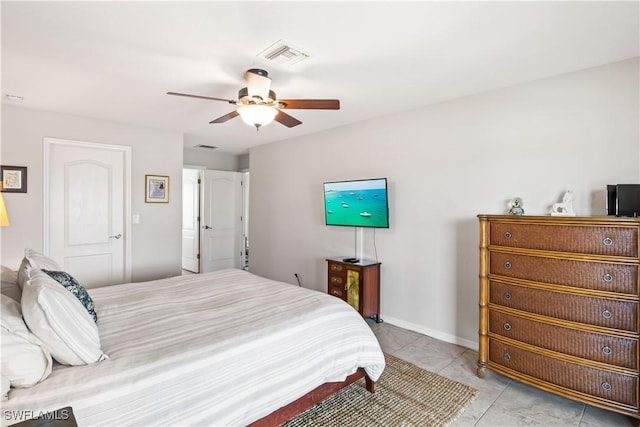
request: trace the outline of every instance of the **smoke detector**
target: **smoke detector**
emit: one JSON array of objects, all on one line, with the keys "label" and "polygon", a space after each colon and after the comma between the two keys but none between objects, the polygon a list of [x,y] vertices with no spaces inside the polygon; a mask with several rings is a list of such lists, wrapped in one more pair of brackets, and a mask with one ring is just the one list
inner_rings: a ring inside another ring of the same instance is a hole
[{"label": "smoke detector", "polygon": [[274,62],[281,65],[292,65],[297,63],[310,57],[310,55],[282,40],[279,40],[273,44],[258,54],[258,56],[271,62]]}]

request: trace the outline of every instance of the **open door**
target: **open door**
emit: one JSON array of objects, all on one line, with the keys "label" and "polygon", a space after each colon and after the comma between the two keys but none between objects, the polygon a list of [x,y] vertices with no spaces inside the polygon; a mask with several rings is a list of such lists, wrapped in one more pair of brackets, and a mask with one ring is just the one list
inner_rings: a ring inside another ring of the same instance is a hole
[{"label": "open door", "polygon": [[201,245],[200,272],[206,272],[229,268],[241,268],[244,251],[244,247],[242,211],[243,202],[242,179],[242,173],[226,171],[204,170],[202,184],[203,188],[202,195]]},{"label": "open door", "polygon": [[183,214],[182,237],[182,269],[196,273],[200,273],[200,181],[200,170],[196,169],[183,169]]},{"label": "open door", "polygon": [[243,253],[242,268],[249,271],[249,231],[248,227],[249,219],[249,197],[250,179],[250,175],[249,171],[242,172],[243,205],[242,209],[243,235]]}]

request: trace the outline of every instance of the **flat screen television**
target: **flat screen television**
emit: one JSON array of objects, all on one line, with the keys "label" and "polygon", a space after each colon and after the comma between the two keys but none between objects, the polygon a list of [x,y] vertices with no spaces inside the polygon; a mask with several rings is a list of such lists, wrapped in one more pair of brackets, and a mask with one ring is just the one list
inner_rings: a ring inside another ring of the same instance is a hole
[{"label": "flat screen television", "polygon": [[389,220],[387,190],[387,182],[386,178],[358,180],[329,182],[324,182],[324,197],[325,219],[326,225],[362,227],[389,228]]}]

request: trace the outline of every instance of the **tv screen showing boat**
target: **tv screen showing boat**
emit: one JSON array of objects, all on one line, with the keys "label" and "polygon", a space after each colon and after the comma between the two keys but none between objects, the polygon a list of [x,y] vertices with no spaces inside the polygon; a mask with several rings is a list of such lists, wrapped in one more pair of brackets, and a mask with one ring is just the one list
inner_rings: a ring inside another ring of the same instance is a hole
[{"label": "tv screen showing boat", "polygon": [[362,227],[389,228],[389,221],[387,191],[387,182],[386,178],[328,182],[324,182],[324,201],[326,225]]}]

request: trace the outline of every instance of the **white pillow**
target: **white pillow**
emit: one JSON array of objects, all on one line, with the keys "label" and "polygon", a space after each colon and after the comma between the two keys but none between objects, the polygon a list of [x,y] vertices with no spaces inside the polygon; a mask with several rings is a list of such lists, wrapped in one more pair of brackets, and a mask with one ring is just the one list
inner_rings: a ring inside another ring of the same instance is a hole
[{"label": "white pillow", "polygon": [[52,367],[52,359],[50,353],[42,344],[28,329],[23,319],[18,302],[4,295],[0,295],[1,321],[1,359],[0,364],[2,372],[2,391],[4,396],[7,381],[12,387],[30,387],[45,379],[50,375]]},{"label": "white pillow", "polygon": [[93,363],[105,359],[106,355],[102,352],[101,347],[98,327],[83,305],[74,295],[53,279],[40,270],[31,270],[29,279],[23,288],[22,301],[23,316],[29,328],[49,349],[53,358],[62,364],[71,365],[81,365]]},{"label": "white pillow", "polygon": [[33,269],[45,269],[57,271],[62,270],[58,264],[52,259],[34,250],[26,248],[25,250],[25,254],[18,271],[18,285],[21,290],[29,279],[29,272]]},{"label": "white pillow", "polygon": [[7,267],[3,265],[1,266],[0,281],[0,293],[8,296],[18,302],[21,300],[21,288],[17,285],[18,279],[18,273]]}]

